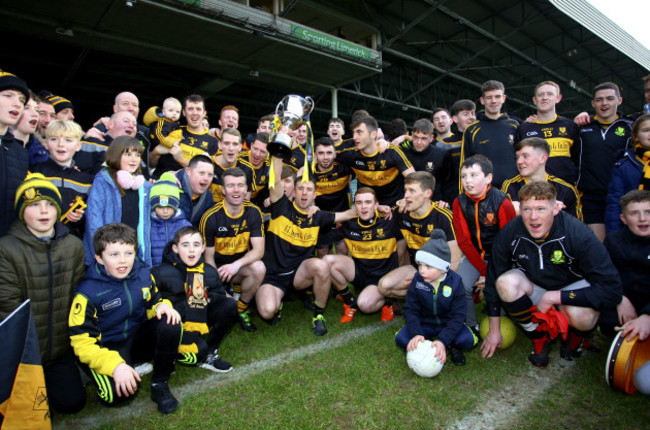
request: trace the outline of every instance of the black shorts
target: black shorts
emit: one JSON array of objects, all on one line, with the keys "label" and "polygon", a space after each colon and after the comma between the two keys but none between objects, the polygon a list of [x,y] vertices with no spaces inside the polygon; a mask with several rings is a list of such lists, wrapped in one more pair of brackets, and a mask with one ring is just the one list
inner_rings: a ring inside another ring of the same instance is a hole
[{"label": "black shorts", "polygon": [[605,224],[606,195],[598,194],[584,194],[581,199],[584,224]]},{"label": "black shorts", "polygon": [[271,273],[267,272],[261,284],[269,284],[282,290],[285,294],[292,289],[297,269],[289,272],[281,273]]},{"label": "black shorts", "polygon": [[364,274],[359,268],[355,262],[355,276],[352,282],[356,292],[359,293],[365,288],[369,285],[378,285],[379,281],[382,276],[375,276]]},{"label": "black shorts", "polygon": [[320,248],[324,247],[328,247],[333,244],[337,244],[344,239],[343,229],[337,225],[328,225],[330,226],[321,227],[320,230],[317,242],[317,247]]}]

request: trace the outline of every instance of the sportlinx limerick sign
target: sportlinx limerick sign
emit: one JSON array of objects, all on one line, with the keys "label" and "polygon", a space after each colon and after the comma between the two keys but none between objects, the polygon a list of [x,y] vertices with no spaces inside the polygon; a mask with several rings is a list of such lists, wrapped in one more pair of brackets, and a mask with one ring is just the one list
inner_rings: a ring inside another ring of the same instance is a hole
[{"label": "sportlinx limerick sign", "polygon": [[353,57],[369,61],[371,60],[371,50],[359,46],[349,42],[344,41],[329,35],[293,24],[291,26],[291,35],[295,38],[314,45],[318,46]]}]

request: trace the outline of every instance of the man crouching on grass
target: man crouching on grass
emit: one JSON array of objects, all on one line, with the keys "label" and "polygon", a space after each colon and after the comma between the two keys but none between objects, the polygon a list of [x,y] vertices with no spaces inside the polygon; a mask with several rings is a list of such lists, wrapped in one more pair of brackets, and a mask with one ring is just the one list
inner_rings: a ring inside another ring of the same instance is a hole
[{"label": "man crouching on grass", "polygon": [[600,311],[607,308],[614,308],[622,301],[622,288],[619,276],[604,246],[585,225],[576,218],[563,212],[556,203],[556,192],[554,186],[545,182],[536,182],[525,185],[519,192],[520,210],[521,215],[509,222],[499,233],[493,245],[491,257],[488,267],[484,292],[490,324],[487,336],[481,347],[483,357],[491,357],[502,342],[499,328],[501,304],[514,320],[518,322],[532,341],[534,348],[528,358],[534,366],[545,367],[549,361],[551,333],[556,337],[559,333],[546,329],[553,324],[540,324],[533,312],[544,318],[549,317],[555,310],[559,311],[556,321],[562,321],[562,314],[568,323],[568,337],[561,345],[560,356],[567,360],[579,357],[582,341],[595,327]]}]

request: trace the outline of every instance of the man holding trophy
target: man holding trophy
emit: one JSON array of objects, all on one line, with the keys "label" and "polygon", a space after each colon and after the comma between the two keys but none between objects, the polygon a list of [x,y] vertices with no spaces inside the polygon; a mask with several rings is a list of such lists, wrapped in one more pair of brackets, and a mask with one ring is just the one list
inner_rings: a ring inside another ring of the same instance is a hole
[{"label": "man holding trophy", "polygon": [[294,201],[290,201],[284,193],[281,181],[282,161],[291,155],[291,140],[285,131],[306,119],[313,108],[313,100],[295,95],[288,95],[277,105],[274,131],[271,135],[268,150],[272,157],[269,190],[271,205],[271,216],[266,236],[266,249],[263,261],[267,269],[267,273],[256,295],[257,310],[260,316],[272,324],[276,323],[280,320],[283,298],[288,289],[304,290],[313,285],[314,297],[314,316],[312,320],[312,327],[314,335],[321,336],[327,334],[327,326],[323,313],[330,293],[331,281],[329,267],[323,260],[312,257],[317,241],[320,227],[352,219],[355,215],[354,209],[336,213],[321,211],[312,214],[310,210],[316,198],[316,185],[307,159],[301,176],[295,178]]}]

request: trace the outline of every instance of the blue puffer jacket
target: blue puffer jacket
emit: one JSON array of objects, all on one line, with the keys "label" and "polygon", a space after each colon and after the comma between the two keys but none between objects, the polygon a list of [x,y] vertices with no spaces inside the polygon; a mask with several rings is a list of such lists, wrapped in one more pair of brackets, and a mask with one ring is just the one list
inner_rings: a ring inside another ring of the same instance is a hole
[{"label": "blue puffer jacket", "polygon": [[615,232],[624,228],[619,216],[621,212],[620,203],[620,199],[623,195],[632,190],[638,189],[642,174],[643,163],[635,156],[633,149],[628,149],[620,160],[618,160],[612,170],[611,178],[606,203],[606,210],[605,214],[606,230],[608,234]]},{"label": "blue puffer jacket", "polygon": [[[87,207],[85,214],[85,230],[83,240],[85,254],[85,264],[90,265],[95,261],[94,256],[93,236],[100,227],[108,224],[121,222],[122,216],[122,198],[115,184],[105,168],[96,175],[88,196]],[[151,254],[150,233],[151,229],[150,216],[151,211],[150,204],[150,194],[151,184],[146,182],[138,189],[139,201],[139,210],[140,216],[137,230],[138,250],[138,257],[144,261],[147,267],[152,267]]]},{"label": "blue puffer jacket", "polygon": [[153,209],[151,213],[151,251],[152,263],[154,267],[160,265],[163,260],[163,252],[167,243],[171,241],[176,231],[185,226],[191,226],[191,224],[180,209],[178,209],[175,215],[169,219],[165,220],[159,218]]}]

